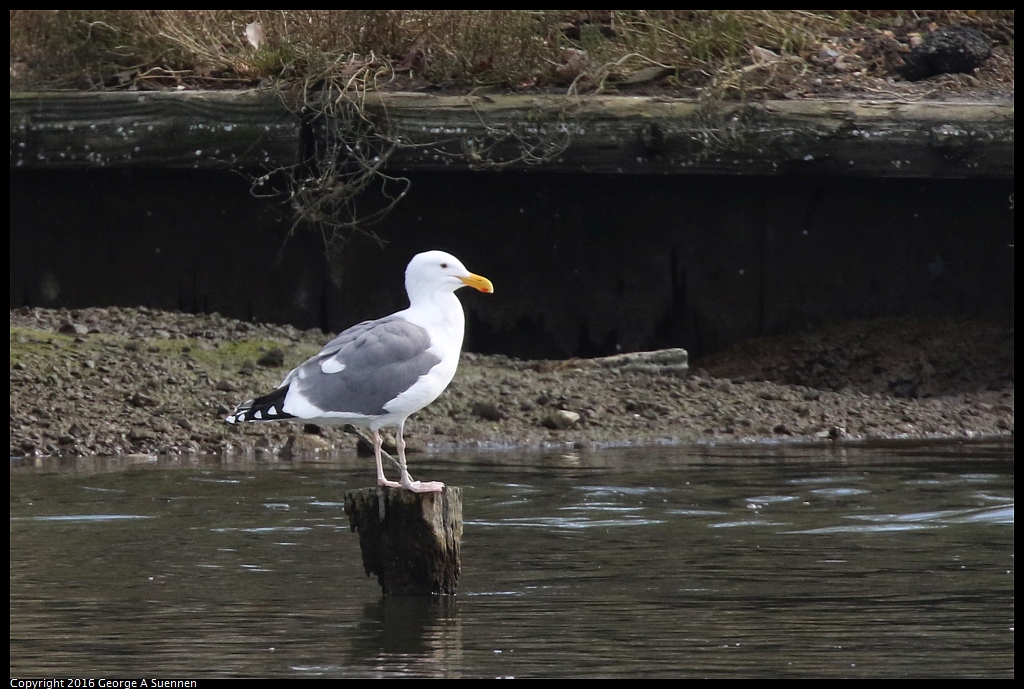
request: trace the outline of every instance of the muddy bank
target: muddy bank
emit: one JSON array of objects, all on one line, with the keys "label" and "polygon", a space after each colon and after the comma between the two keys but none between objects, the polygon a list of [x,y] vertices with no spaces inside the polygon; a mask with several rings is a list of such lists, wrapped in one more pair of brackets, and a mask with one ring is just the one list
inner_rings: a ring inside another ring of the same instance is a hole
[{"label": "muddy bank", "polygon": [[[466,353],[453,383],[437,402],[409,419],[406,435],[411,450],[483,447],[598,447],[608,445],[783,439],[853,443],[874,438],[1001,438],[1012,442],[1014,430],[1013,323],[877,320],[845,324],[801,335],[752,341],[691,365],[689,375],[681,375],[677,364],[640,368],[600,368],[583,361],[524,361]],[[140,309],[99,308],[72,310],[24,309],[10,311],[11,343],[10,451],[12,456],[157,454],[308,450],[352,452],[357,439],[337,428],[303,429],[297,424],[226,425],[223,419],[239,400],[273,389],[289,369],[317,351],[328,337],[317,331],[241,322],[214,315],[195,315]]]}]

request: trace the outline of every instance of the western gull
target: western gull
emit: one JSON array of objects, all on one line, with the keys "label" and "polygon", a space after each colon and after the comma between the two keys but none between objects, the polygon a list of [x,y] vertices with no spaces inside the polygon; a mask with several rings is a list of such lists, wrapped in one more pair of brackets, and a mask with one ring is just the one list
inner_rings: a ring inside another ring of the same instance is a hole
[{"label": "western gull", "polygon": [[[450,383],[458,366],[466,322],[462,305],[453,292],[466,285],[485,293],[493,293],[493,285],[488,279],[470,272],[457,258],[446,252],[433,250],[415,255],[408,265],[404,279],[410,306],[389,316],[353,325],[328,343],[319,353],[291,371],[274,392],[242,402],[226,420],[230,423],[298,419],[324,425],[352,424],[372,430],[378,486],[401,487],[417,492],[439,492],[444,483],[414,481],[407,470],[403,432],[406,419],[435,400]],[[383,472],[380,428],[394,425],[401,476],[399,483],[387,480]]]}]

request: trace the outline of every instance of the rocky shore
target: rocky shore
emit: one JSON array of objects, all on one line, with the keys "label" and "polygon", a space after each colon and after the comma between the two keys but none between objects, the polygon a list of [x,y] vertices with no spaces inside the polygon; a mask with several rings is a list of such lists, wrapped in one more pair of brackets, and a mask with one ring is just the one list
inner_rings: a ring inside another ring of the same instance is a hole
[{"label": "rocky shore", "polygon": [[[406,433],[410,451],[480,448],[595,447],[641,444],[777,440],[840,443],[887,438],[1014,439],[1013,322],[893,319],[848,323],[798,335],[750,341],[685,368],[678,353],[641,365],[602,364],[591,360],[527,361],[465,353],[454,381],[438,401],[409,420]],[[24,308],[10,311],[10,454],[20,456],[291,452],[352,452],[358,439],[338,428],[318,428],[285,423],[228,426],[223,419],[242,399],[273,389],[289,369],[314,353],[330,338],[321,332],[236,321],[219,316],[120,308],[53,310]]]}]

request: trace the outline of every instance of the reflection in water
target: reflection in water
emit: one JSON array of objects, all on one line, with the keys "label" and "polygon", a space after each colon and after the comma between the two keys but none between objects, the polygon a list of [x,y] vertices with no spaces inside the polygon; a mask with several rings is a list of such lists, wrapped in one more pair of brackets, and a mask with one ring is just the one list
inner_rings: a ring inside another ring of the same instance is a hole
[{"label": "reflection in water", "polygon": [[361,462],[309,464],[136,461],[11,462],[11,674],[15,675],[437,677],[516,676],[594,677],[745,676],[1013,676],[1013,447],[937,447],[927,449],[702,448],[440,458],[428,470],[464,488],[463,574],[458,597],[382,599],[375,580],[367,578],[340,499],[346,489],[363,486],[365,469]]}]

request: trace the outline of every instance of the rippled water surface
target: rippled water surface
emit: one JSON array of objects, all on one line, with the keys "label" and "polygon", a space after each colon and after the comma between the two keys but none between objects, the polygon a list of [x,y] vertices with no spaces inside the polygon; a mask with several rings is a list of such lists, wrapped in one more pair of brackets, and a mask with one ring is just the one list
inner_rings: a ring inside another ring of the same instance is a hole
[{"label": "rippled water surface", "polygon": [[934,446],[914,449],[678,448],[537,455],[495,454],[414,459],[417,477],[464,487],[463,572],[457,597],[383,600],[375,579],[366,578],[343,508],[343,492],[371,484],[372,461],[291,464],[205,460],[182,464],[129,460],[11,461],[11,676],[192,677],[246,675],[359,677],[1014,676],[1014,494],[1012,446]]}]

